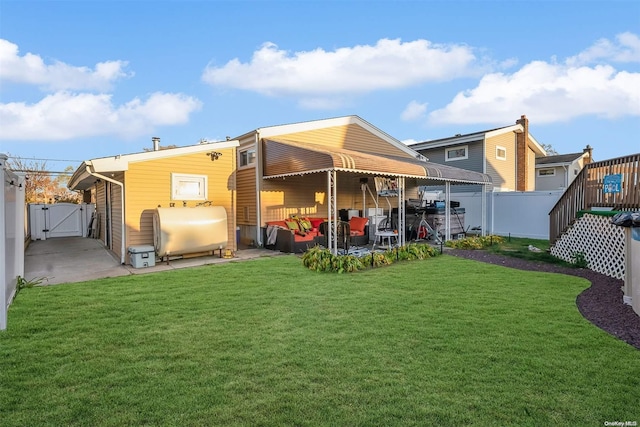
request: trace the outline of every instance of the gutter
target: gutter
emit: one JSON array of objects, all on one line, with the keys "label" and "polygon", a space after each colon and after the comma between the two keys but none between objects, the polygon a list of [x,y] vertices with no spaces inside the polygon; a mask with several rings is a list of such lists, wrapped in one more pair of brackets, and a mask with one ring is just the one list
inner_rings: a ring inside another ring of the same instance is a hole
[{"label": "gutter", "polygon": [[103,175],[96,172],[92,172],[90,169],[90,165],[86,165],[85,169],[88,174],[95,177],[117,185],[121,187],[121,244],[121,264],[125,265],[125,232],[124,209],[124,184]]}]

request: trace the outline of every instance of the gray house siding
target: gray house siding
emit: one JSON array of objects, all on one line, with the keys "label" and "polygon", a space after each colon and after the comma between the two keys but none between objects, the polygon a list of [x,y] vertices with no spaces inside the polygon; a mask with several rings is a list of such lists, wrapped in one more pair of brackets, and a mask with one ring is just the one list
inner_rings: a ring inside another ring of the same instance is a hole
[{"label": "gray house siding", "polygon": [[536,169],[536,190],[541,191],[548,191],[557,190],[565,187],[566,183],[566,172],[564,167],[551,167],[542,169],[554,169],[556,174],[552,176],[548,175],[544,175],[542,176],[538,175],[540,169]]},{"label": "gray house siding", "polygon": [[[484,166],[484,158],[483,141],[479,140],[471,142],[450,146],[416,150],[421,154],[427,157],[431,162],[482,173],[485,173]],[[457,160],[445,161],[445,154],[447,150],[464,147],[467,146],[468,154],[468,158]],[[481,186],[477,185],[456,185],[452,187],[452,191],[459,192],[472,192],[481,191]],[[430,190],[443,190],[444,186],[427,187]]]}]

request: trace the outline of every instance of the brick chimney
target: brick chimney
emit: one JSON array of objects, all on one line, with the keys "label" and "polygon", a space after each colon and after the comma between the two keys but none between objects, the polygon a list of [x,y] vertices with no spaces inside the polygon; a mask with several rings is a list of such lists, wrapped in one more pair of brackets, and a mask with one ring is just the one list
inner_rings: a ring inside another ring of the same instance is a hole
[{"label": "brick chimney", "polygon": [[520,119],[515,122],[523,126],[523,132],[516,134],[516,191],[527,191],[528,183],[528,146],[529,122],[526,115],[521,115]]},{"label": "brick chimney", "polygon": [[593,148],[589,145],[587,145],[586,148],[583,149],[583,153],[587,153],[588,155],[588,157],[584,159],[584,163],[585,165],[593,162],[592,154],[593,150]]}]

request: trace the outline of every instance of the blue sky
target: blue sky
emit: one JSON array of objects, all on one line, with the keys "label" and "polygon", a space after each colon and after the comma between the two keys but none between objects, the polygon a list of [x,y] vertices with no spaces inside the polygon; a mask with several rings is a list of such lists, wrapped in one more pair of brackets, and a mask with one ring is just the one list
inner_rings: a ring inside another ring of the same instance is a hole
[{"label": "blue sky", "polygon": [[405,143],[418,142],[514,124],[523,113],[530,119],[530,132],[541,144],[551,144],[558,153],[580,152],[590,143],[597,161],[640,152],[640,2],[634,1],[278,1],[54,1],[0,0],[0,152],[27,158],[48,159],[49,170],[60,170],[81,160],[142,151],[151,146],[151,136],[160,136],[162,145],[193,145],[202,139],[221,140],[262,127],[355,114]]}]

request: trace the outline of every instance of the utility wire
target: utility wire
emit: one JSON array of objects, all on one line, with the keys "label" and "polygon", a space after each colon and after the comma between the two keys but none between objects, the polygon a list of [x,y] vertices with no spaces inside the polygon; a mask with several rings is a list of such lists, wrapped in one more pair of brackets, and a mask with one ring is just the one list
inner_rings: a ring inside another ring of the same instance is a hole
[{"label": "utility wire", "polygon": [[66,175],[71,176],[73,172],[55,171],[47,171],[35,170],[15,169],[10,169],[14,172],[22,172],[36,174],[58,175]]},{"label": "utility wire", "polygon": [[48,161],[61,162],[82,162],[83,160],[60,159],[54,159],[38,158],[32,157],[12,156],[8,156],[8,158],[18,159],[27,160]]}]

